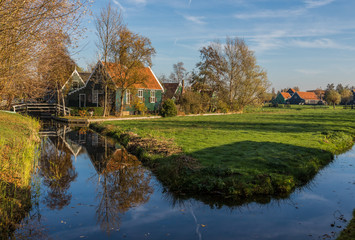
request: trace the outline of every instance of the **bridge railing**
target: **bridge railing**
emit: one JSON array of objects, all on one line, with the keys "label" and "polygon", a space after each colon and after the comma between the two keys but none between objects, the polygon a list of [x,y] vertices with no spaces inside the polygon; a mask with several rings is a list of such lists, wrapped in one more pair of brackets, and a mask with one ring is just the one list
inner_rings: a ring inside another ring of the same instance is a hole
[{"label": "bridge railing", "polygon": [[65,115],[70,115],[70,113],[71,109],[67,107],[63,107],[63,106],[57,104],[39,103],[24,103],[22,104],[13,105],[12,107],[14,112],[55,112],[56,114],[61,113],[65,113]]}]

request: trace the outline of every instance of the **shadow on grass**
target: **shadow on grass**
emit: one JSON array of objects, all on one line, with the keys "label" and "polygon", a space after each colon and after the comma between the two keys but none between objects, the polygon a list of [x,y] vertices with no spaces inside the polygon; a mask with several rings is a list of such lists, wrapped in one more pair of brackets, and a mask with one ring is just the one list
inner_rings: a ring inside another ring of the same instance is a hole
[{"label": "shadow on grass", "polygon": [[268,203],[273,199],[283,199],[288,197],[295,189],[306,185],[315,177],[319,170],[326,166],[333,158],[333,154],[326,151],[309,147],[301,147],[288,144],[268,142],[263,142],[243,141],[211,148],[208,148],[192,153],[192,158],[197,158],[202,155],[205,160],[210,155],[210,159],[201,162],[194,162],[187,157],[177,156],[144,161],[152,170],[167,190],[167,196],[173,203],[191,198],[194,198],[208,204],[212,207],[220,207],[224,205],[231,207],[238,206],[251,202]]}]

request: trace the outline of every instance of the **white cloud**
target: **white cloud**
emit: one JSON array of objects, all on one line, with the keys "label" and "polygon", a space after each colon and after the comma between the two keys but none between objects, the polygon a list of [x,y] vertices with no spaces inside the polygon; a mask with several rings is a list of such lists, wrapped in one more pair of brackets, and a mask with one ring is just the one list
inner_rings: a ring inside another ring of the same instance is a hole
[{"label": "white cloud", "polygon": [[354,47],[342,44],[339,44],[330,39],[326,38],[321,38],[323,39],[318,39],[310,41],[300,40],[293,40],[291,41],[291,45],[298,47],[307,48],[311,48],[330,49],[351,50],[355,50],[355,48]]},{"label": "white cloud", "polygon": [[147,1],[145,0],[129,0],[132,2],[136,4],[146,4]]},{"label": "white cloud", "polygon": [[188,5],[190,6],[192,2],[192,0],[189,0],[189,4]]},{"label": "white cloud", "polygon": [[122,11],[123,11],[124,13],[125,9],[117,0],[113,0],[114,4],[116,4],[121,10]]},{"label": "white cloud", "polygon": [[330,4],[336,0],[305,0],[304,3],[305,3],[307,8],[316,8],[324,6]]},{"label": "white cloud", "polygon": [[278,11],[267,10],[253,13],[241,14],[237,14],[236,13],[235,18],[240,19],[247,19],[266,18],[282,18],[286,17],[302,15],[305,11],[304,9],[296,9],[294,10],[276,10]]},{"label": "white cloud", "polygon": [[292,9],[270,10],[264,10],[252,13],[245,13],[237,14],[236,13],[235,18],[240,19],[248,19],[267,18],[284,18],[302,15],[302,14],[306,13],[308,9],[316,8],[324,6],[329,4],[335,1],[336,0],[304,0],[304,2],[305,6],[298,8]]},{"label": "white cloud", "polygon": [[197,24],[204,24],[207,23],[203,21],[204,17],[192,16],[183,15],[185,16],[183,17],[187,20]]}]

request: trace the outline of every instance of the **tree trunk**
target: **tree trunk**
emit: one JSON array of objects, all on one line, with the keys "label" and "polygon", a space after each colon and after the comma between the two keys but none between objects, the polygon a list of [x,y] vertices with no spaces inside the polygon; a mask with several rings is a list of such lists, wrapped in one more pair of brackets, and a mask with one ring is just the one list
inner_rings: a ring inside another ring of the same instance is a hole
[{"label": "tree trunk", "polygon": [[63,115],[66,116],[65,101],[63,91],[61,91],[61,96],[63,108]]},{"label": "tree trunk", "polygon": [[57,86],[57,104],[56,111],[56,115],[57,117],[59,113],[60,115],[60,110],[58,114],[58,105],[60,108],[60,95],[59,97],[60,92]]},{"label": "tree trunk", "polygon": [[335,103],[333,103],[333,109],[335,109]]},{"label": "tree trunk", "polygon": [[123,116],[123,108],[124,94],[126,92],[122,91],[120,98],[120,102],[119,115],[120,117]]},{"label": "tree trunk", "polygon": [[107,106],[107,85],[105,85],[105,89],[104,93],[105,91],[104,102],[104,107],[103,116],[105,117],[106,116]]}]

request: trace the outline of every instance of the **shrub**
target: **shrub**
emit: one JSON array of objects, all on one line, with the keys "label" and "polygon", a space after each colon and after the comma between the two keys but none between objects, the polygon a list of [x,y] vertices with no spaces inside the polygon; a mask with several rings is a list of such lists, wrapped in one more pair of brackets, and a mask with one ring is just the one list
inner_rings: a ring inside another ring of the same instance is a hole
[{"label": "shrub", "polygon": [[181,101],[181,106],[183,111],[187,114],[191,113],[196,114],[200,113],[202,112],[202,108],[201,95],[197,92],[190,91],[186,91],[183,95]]},{"label": "shrub", "polygon": [[177,109],[175,104],[173,100],[169,99],[168,99],[164,101],[162,107],[160,111],[160,115],[163,117],[172,117],[177,115]]},{"label": "shrub", "polygon": [[[86,112],[85,114],[87,114],[87,112],[92,111],[94,112],[93,116],[103,116],[103,112],[104,108],[102,107],[84,107],[78,108],[72,107],[71,114],[73,116],[81,116],[80,113],[81,111],[85,111]],[[87,115],[83,115],[85,116]]]},{"label": "shrub", "polygon": [[146,106],[142,100],[138,98],[136,98],[135,100],[134,98],[133,105],[135,110],[144,115],[147,111],[148,110]]}]

